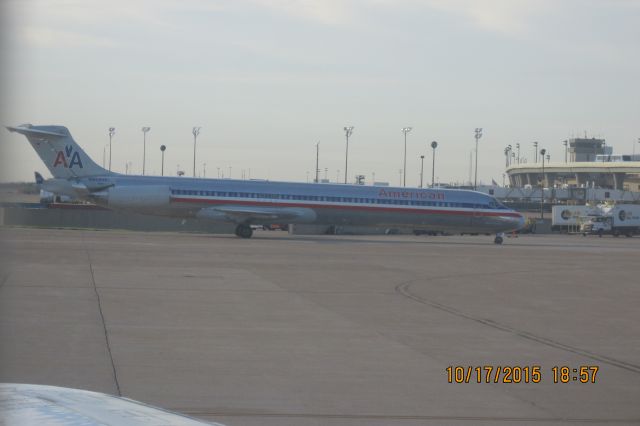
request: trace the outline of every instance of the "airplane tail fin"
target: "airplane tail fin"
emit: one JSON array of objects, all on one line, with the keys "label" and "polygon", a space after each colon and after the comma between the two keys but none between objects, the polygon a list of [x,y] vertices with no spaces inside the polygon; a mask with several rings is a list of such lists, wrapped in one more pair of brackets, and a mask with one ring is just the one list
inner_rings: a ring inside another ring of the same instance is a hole
[{"label": "airplane tail fin", "polygon": [[27,139],[50,171],[54,178],[67,178],[106,175],[114,174],[96,164],[73,139],[68,129],[62,126],[34,126],[29,123],[14,127],[6,127],[9,131],[23,134]]}]

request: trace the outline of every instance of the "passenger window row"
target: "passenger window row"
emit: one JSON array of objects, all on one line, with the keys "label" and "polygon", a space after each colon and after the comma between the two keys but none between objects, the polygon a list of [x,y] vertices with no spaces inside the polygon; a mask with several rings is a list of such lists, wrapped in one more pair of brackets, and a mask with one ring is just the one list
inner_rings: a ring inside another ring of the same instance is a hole
[{"label": "passenger window row", "polygon": [[305,195],[283,194],[257,193],[226,191],[209,191],[203,190],[171,189],[172,195],[182,195],[201,196],[218,197],[239,198],[281,200],[312,201],[343,203],[377,204],[390,205],[424,206],[439,207],[468,208],[497,209],[501,208],[500,204],[493,202],[486,204],[478,204],[455,202],[435,201],[413,200],[369,198],[328,196],[320,195]]}]

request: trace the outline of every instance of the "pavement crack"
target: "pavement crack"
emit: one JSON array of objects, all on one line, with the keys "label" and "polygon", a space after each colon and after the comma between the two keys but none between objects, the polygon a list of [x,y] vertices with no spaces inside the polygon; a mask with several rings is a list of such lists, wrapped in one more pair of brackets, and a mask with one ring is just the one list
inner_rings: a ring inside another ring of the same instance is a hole
[{"label": "pavement crack", "polygon": [[322,420],[336,419],[341,420],[380,421],[453,421],[468,422],[472,424],[479,422],[538,423],[583,423],[610,424],[621,423],[625,424],[638,422],[638,418],[610,418],[604,417],[596,418],[592,417],[524,416],[471,416],[449,415],[408,415],[404,414],[390,415],[359,413],[323,413],[259,412],[250,412],[215,410],[174,407],[170,409],[192,416],[210,418],[231,417],[265,418],[311,419]]},{"label": "pavement crack", "polygon": [[463,312],[453,307],[418,296],[410,292],[410,286],[421,280],[411,280],[395,286],[396,292],[403,296],[422,304],[444,311],[456,316],[502,331],[514,334],[519,337],[558,349],[576,354],[639,374],[640,374],[640,365],[633,364],[628,362],[597,353],[581,348],[562,343],[552,339],[512,327],[508,325],[489,319],[481,318],[468,313]]},{"label": "pavement crack", "polygon": [[90,254],[88,250],[86,250],[87,257],[89,264],[89,268],[91,276],[92,285],[97,298],[99,311],[100,316],[104,334],[106,346],[112,368],[113,376],[118,396],[122,396],[122,394],[114,361],[111,347],[109,335],[103,311],[100,294],[97,287],[95,279],[94,271]]}]

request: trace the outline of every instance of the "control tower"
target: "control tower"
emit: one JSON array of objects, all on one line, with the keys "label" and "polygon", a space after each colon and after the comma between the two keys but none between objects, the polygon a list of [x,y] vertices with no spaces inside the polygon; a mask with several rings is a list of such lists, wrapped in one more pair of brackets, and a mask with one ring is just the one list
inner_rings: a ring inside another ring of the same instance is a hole
[{"label": "control tower", "polygon": [[589,162],[596,161],[596,156],[601,155],[612,155],[612,147],[607,147],[604,139],[589,138],[591,139],[583,138],[573,138],[568,140],[569,144],[569,162]]}]

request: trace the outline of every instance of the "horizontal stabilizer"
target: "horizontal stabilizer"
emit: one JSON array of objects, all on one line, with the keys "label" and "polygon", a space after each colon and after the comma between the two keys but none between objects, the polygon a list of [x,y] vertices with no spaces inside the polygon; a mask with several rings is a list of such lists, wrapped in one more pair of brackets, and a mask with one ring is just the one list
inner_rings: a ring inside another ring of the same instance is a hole
[{"label": "horizontal stabilizer", "polygon": [[7,129],[12,132],[16,132],[22,134],[26,136],[42,136],[65,137],[69,135],[54,132],[34,129],[26,126],[31,126],[29,125],[23,125],[15,127],[6,126]]}]

